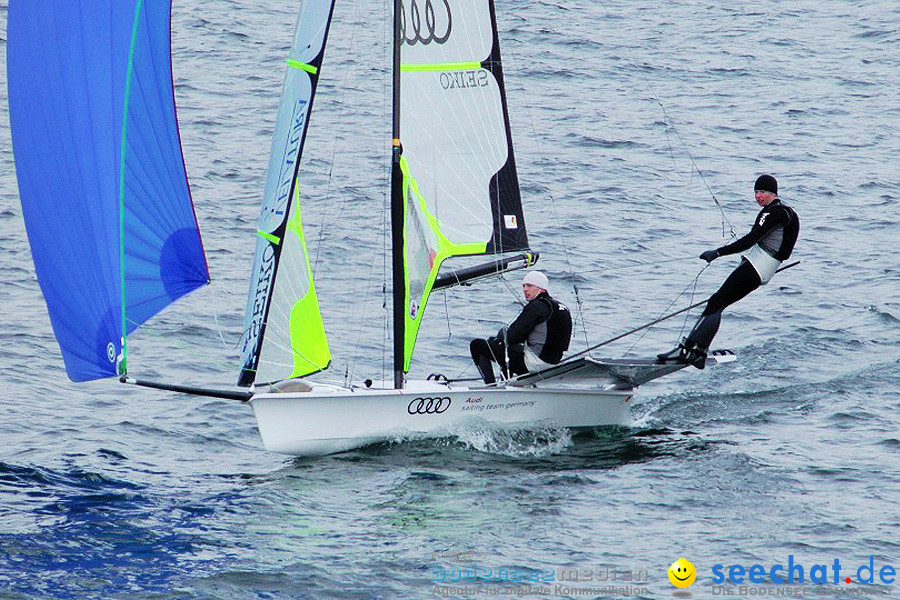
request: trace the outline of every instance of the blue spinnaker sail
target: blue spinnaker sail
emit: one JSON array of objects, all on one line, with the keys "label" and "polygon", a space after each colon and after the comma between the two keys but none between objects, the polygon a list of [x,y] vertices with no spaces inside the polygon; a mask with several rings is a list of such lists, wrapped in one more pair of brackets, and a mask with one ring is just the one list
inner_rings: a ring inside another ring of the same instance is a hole
[{"label": "blue spinnaker sail", "polygon": [[69,377],[77,382],[115,375],[124,337],[177,298],[210,281],[187,180],[176,117],[171,66],[170,2],[166,0],[11,0],[9,8],[7,67],[11,129],[20,195],[35,267]]}]

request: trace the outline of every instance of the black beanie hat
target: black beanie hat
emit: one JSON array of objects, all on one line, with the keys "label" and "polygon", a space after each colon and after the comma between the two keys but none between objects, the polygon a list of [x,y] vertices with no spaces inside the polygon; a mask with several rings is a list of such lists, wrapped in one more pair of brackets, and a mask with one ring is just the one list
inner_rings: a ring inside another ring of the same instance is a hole
[{"label": "black beanie hat", "polygon": [[767,191],[777,195],[778,191],[777,181],[772,175],[764,174],[757,178],[754,187],[754,191]]}]

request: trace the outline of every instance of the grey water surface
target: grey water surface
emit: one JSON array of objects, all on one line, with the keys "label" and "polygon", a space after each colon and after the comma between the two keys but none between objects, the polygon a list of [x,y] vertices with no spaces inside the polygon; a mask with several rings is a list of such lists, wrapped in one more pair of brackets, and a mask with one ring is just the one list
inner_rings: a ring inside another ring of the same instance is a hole
[{"label": "grey water surface", "polygon": [[[711,294],[737,262],[730,256],[705,267],[698,254],[748,230],[756,213],[751,184],[763,172],[772,172],[803,223],[793,268],[727,311],[715,346],[735,350],[739,362],[713,369],[683,371],[642,388],[635,399],[633,428],[577,432],[546,428],[506,431],[472,428],[435,441],[401,440],[327,458],[295,459],[263,451],[250,409],[238,403],[130,388],[108,381],[74,385],[67,380],[34,273],[17,193],[4,84],[0,86],[0,398],[0,598],[210,598],[643,597],[730,597],[789,593],[767,576],[773,565],[803,565],[805,597],[833,597],[841,593],[900,594],[882,575],[900,566],[900,253],[900,6],[892,0],[764,0],[756,2],[609,0],[502,0],[498,16],[512,126],[529,234],[556,295],[579,312],[576,351]],[[275,111],[298,3],[279,0],[174,0],[173,62],[184,152],[213,281],[161,315],[128,342],[135,376],[208,386],[233,384],[255,231]],[[387,160],[390,141],[389,6],[378,2],[338,2],[302,168],[304,220],[335,364],[327,376],[338,382],[382,376],[389,363],[384,288]],[[467,340],[492,333],[517,312],[517,274],[505,280],[437,294],[430,304],[411,373],[472,377]],[[695,312],[603,348],[605,356],[647,356],[668,349],[692,322]],[[715,579],[715,565],[763,565],[767,578],[753,591]],[[698,581],[682,592],[670,584],[665,570],[681,556],[695,564]],[[6,0],[0,1],[0,58],[6,60]],[[814,565],[828,565],[827,586],[814,582]],[[871,559],[875,583],[864,581]]]}]

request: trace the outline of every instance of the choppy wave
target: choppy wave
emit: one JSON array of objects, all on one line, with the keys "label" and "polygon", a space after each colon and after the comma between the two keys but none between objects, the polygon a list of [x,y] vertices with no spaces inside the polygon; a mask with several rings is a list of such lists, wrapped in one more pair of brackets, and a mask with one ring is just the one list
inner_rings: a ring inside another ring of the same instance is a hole
[{"label": "choppy wave", "polygon": [[[263,452],[250,410],[237,403],[183,397],[104,382],[75,386],[66,380],[35,278],[17,195],[4,86],[0,86],[0,280],[0,359],[4,385],[0,430],[0,598],[410,598],[431,596],[438,571],[472,564],[494,569],[646,569],[653,598],[672,595],[665,570],[680,555],[694,561],[699,574],[694,596],[710,593],[711,565],[799,561],[862,564],[870,557],[898,568],[897,520],[900,372],[896,202],[900,195],[900,108],[896,2],[877,0],[849,9],[803,0],[751,7],[694,1],[675,3],[577,0],[566,4],[515,0],[498,4],[508,101],[529,236],[560,297],[579,314],[574,350],[656,318],[717,288],[737,259],[721,258],[704,270],[696,255],[748,229],[756,212],[750,189],[759,172],[773,172],[802,222],[796,266],[726,311],[715,346],[735,350],[739,361],[719,369],[688,369],[643,387],[636,397],[633,427],[588,429],[469,427],[432,441],[409,437],[321,459],[293,459]],[[184,152],[213,279],[135,336],[132,369],[202,386],[233,383],[253,242],[283,64],[297,7],[290,3],[186,0],[174,3],[174,70]],[[389,132],[388,5],[338,4],[301,172],[304,216],[337,377],[383,377],[390,364],[384,326],[388,263],[383,260]],[[516,280],[438,294],[421,331],[412,374],[472,372],[466,344],[514,315]],[[611,355],[651,356],[672,346],[697,312],[604,348]],[[6,5],[0,7],[0,53],[6,54]]]}]

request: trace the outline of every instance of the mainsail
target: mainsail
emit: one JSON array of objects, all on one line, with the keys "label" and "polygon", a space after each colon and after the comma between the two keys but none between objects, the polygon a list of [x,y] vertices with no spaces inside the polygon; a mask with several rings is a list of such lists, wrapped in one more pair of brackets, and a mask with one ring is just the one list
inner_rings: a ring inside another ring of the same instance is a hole
[{"label": "mainsail", "polygon": [[402,0],[399,9],[399,143],[403,152],[398,161],[402,179],[402,209],[393,214],[402,217],[403,283],[399,291],[403,297],[403,372],[408,370],[425,307],[442,261],[454,256],[504,253],[528,248],[508,118],[493,0]]},{"label": "mainsail", "polygon": [[176,299],[210,280],[190,195],[177,127],[170,56],[170,3],[165,1],[109,0],[46,2],[12,0],[9,5],[7,70],[12,138],[21,203],[37,274],[70,380],[82,381],[117,375],[117,360],[124,357],[125,336]]},{"label": "mainsail", "polygon": [[301,220],[299,203],[300,191],[297,175],[333,8],[334,0],[306,0],[301,6],[291,50],[273,140],[245,319],[244,333],[241,345],[242,368],[238,383],[246,386],[256,382],[270,382],[307,375],[327,368],[331,359],[314,285]]}]

